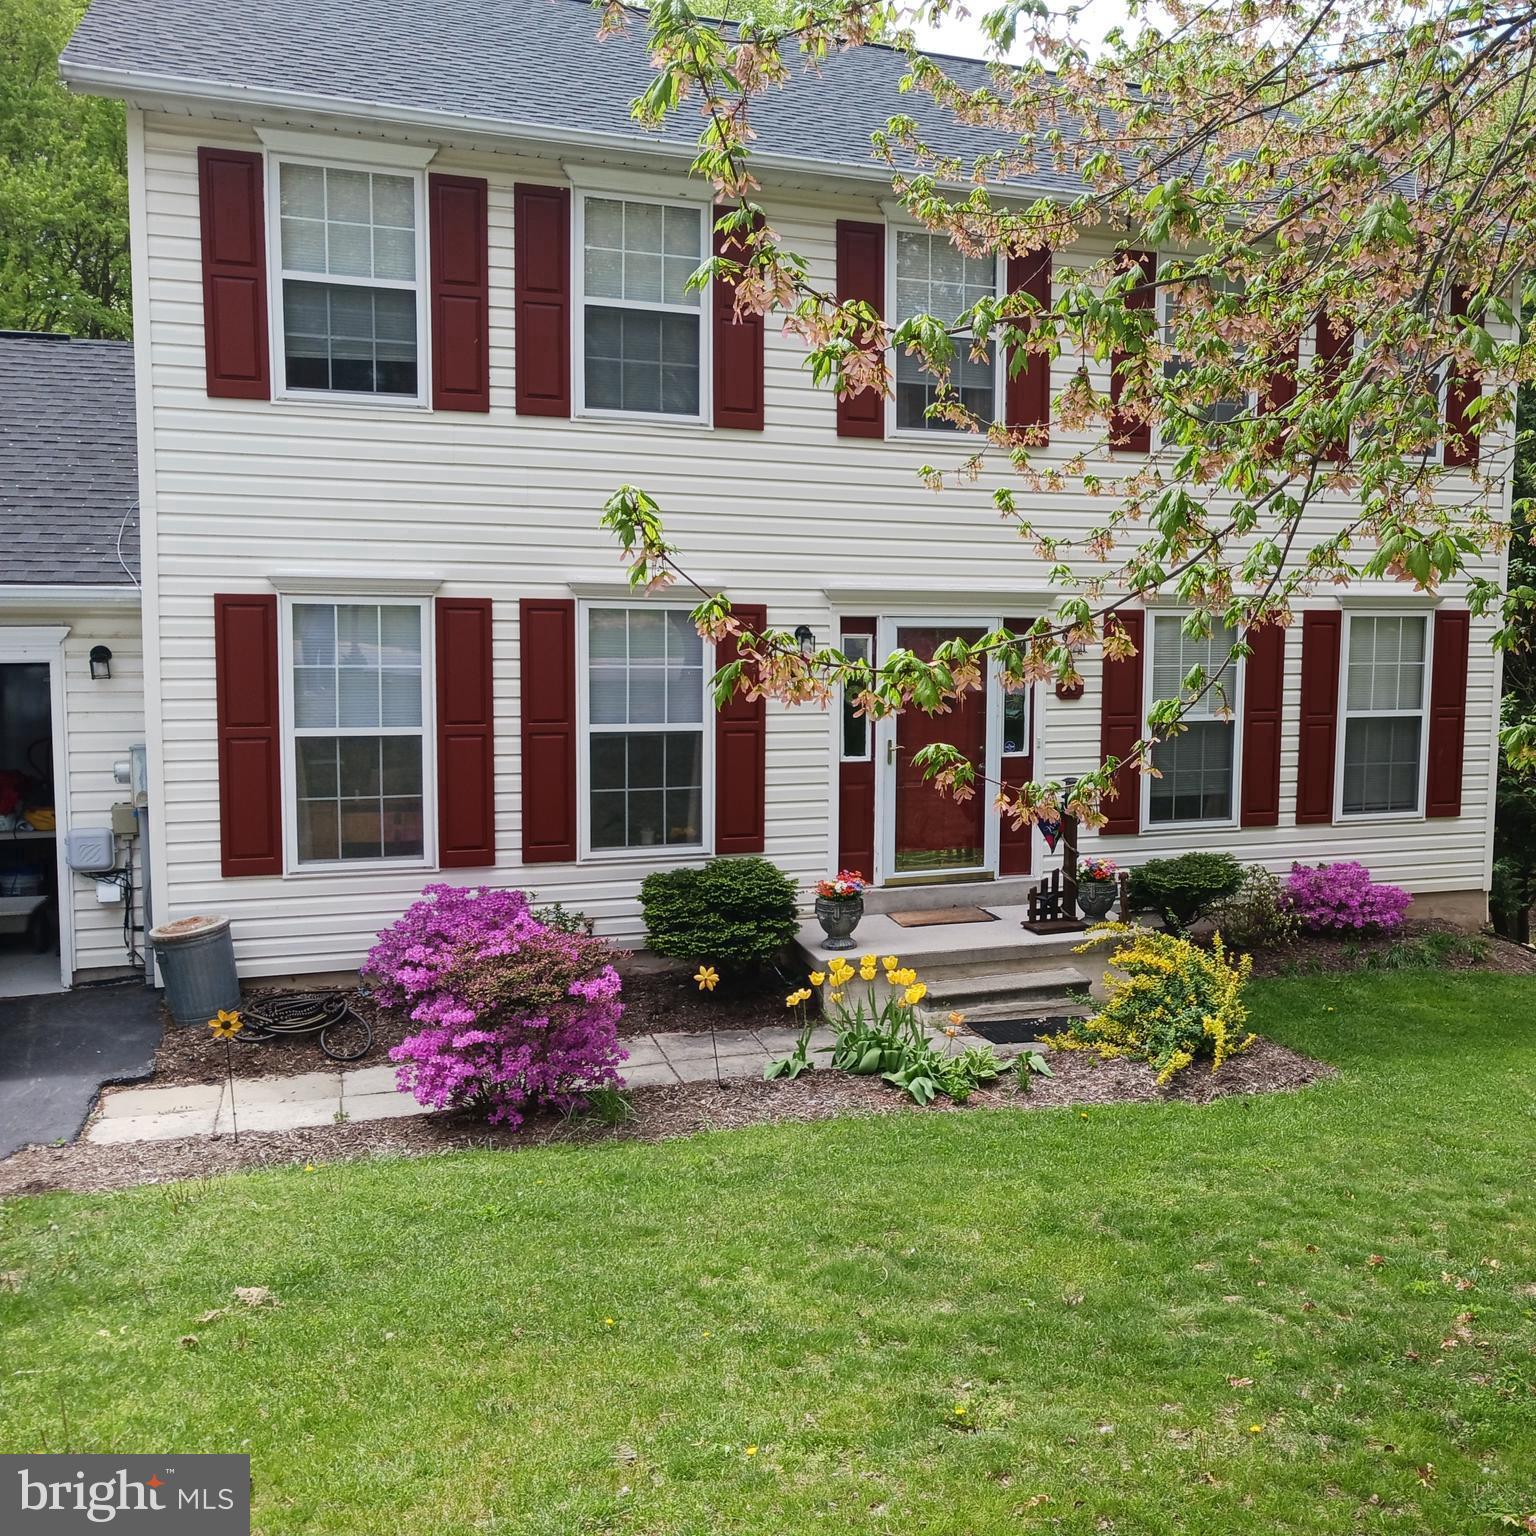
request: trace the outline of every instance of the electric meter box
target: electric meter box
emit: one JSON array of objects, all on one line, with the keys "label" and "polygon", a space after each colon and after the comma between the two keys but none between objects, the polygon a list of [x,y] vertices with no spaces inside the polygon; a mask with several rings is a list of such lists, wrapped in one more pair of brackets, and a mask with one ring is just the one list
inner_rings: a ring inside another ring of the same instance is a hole
[{"label": "electric meter box", "polygon": [[115,867],[115,849],[113,833],[110,827],[95,828],[73,828],[67,834],[66,857],[70,869],[82,873],[91,874],[109,871]]}]

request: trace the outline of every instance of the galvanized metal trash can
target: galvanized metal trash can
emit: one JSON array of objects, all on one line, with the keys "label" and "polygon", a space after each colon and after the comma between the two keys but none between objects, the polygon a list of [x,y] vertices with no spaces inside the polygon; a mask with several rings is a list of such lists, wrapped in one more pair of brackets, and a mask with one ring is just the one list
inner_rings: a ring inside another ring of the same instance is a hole
[{"label": "galvanized metal trash can", "polygon": [[239,1006],[240,994],[228,917],[195,916],[181,919],[152,929],[149,935],[159,972],[164,981],[167,1006],[178,1025],[204,1024],[221,1010],[234,1010]]}]

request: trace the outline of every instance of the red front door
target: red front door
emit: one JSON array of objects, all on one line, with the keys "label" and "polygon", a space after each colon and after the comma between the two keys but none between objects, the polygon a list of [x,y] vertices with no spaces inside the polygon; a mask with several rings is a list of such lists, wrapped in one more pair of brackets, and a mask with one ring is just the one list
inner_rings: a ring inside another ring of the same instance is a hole
[{"label": "red front door", "polygon": [[[986,691],[970,691],[946,713],[930,715],[912,706],[897,718],[894,772],[894,873],[898,875],[978,869],[985,867],[985,825],[990,797],[984,784],[986,735]],[[960,750],[977,768],[977,787],[971,798],[962,802],[935,787],[912,762],[915,754],[928,744],[943,742]],[[928,661],[937,645],[956,637],[975,642],[986,632],[980,627],[932,626],[899,626],[895,644]]]}]

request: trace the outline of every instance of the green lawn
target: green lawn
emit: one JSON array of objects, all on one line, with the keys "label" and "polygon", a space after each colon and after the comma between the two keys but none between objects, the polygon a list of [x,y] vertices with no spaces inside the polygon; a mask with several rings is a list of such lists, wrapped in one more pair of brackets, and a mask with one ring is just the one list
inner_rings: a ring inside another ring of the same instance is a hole
[{"label": "green lawn", "polygon": [[[298,1170],[105,1196],[22,1199],[0,1212],[0,1268],[22,1271],[19,1294],[0,1293],[0,1449],[250,1450],[257,1490],[255,1529],[265,1533],[692,1533],[1255,1532],[1489,1533],[1536,1510],[1536,985],[1516,978],[1403,973],[1272,982],[1253,988],[1257,1028],[1338,1064],[1340,1078],[1301,1093],[1210,1106],[924,1115],[773,1127],[658,1145],[609,1145]],[[198,1323],[244,1285],[270,1286],[281,1306]]]}]

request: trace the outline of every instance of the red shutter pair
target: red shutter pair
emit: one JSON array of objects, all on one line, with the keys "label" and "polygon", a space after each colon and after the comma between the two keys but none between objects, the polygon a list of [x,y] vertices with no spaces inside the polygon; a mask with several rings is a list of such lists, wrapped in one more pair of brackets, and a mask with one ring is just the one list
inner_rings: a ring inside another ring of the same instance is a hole
[{"label": "red shutter pair", "polygon": [[[270,399],[272,392],[269,350],[263,158],[259,153],[202,147],[198,150],[207,394],[221,398]],[[482,179],[431,174],[428,179],[429,293],[432,345],[432,404],[436,410],[489,411],[489,327],[487,183]]]},{"label": "red shutter pair", "polygon": [[[1296,824],[1332,824],[1335,812],[1334,796],[1344,615],[1338,609],[1320,609],[1304,613]],[[1435,612],[1428,712],[1428,751],[1425,814],[1427,818],[1449,818],[1461,815],[1471,615],[1463,608]]]},{"label": "red shutter pair", "polygon": [[[840,302],[863,301],[881,315],[885,313],[886,231],[884,224],[841,220],[836,225],[836,293]],[[1010,366],[1005,377],[1004,410],[1007,425],[1016,428],[1049,424],[1050,411],[1050,359],[1042,354],[1031,354],[1016,374]],[[878,391],[868,387],[853,395],[840,396],[836,403],[837,436],[883,440],[885,433],[885,401]],[[1051,251],[1041,250],[1009,258],[1007,265],[1008,292],[1029,292],[1044,309],[1053,303]]]},{"label": "red shutter pair", "polygon": [[[520,183],[514,189],[515,275],[516,408],[519,414],[562,417],[571,415],[571,194],[565,187]],[[764,327],[761,315],[735,316],[733,285],[716,281],[711,298],[713,419],[716,428],[762,431],[764,427]],[[717,231],[714,236],[714,254],[742,259],[737,243]],[[717,218],[727,210],[715,209]]]},{"label": "red shutter pair", "polygon": [[[578,855],[577,756],[577,608],[572,599],[523,599],[520,605],[521,775],[522,850],[524,863],[569,862]],[[739,694],[715,714],[715,802],[713,851],[722,856],[763,852],[765,839],[766,701],[748,700]],[[766,607],[737,603],[734,614],[750,632],[759,633],[767,626]],[[716,667],[737,659],[733,640],[716,645]]]},{"label": "red shutter pair", "polygon": [[[1244,664],[1242,728],[1242,766],[1239,793],[1239,822],[1242,827],[1277,826],[1280,808],[1279,787],[1285,645],[1283,629],[1269,625],[1249,632],[1250,654]],[[1145,615],[1139,611],[1119,613],[1117,620],[1136,648],[1136,655],[1105,660],[1101,704],[1101,754],[1106,760],[1111,756],[1124,761],[1145,733],[1144,673]],[[1108,835],[1131,835],[1141,831],[1140,773],[1129,765],[1115,774],[1116,795],[1104,805],[1109,818],[1101,830]]]},{"label": "red shutter pair", "polygon": [[[214,597],[214,642],[222,873],[226,876],[282,875],[284,868],[280,776],[291,769],[282,758],[277,597],[270,594],[219,594]],[[435,601],[438,818],[438,863],[442,868],[477,867],[495,864],[494,729],[490,599],[441,597]]]}]

